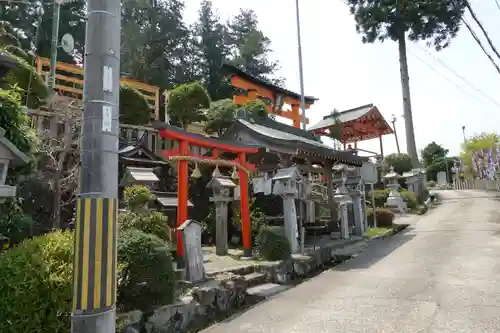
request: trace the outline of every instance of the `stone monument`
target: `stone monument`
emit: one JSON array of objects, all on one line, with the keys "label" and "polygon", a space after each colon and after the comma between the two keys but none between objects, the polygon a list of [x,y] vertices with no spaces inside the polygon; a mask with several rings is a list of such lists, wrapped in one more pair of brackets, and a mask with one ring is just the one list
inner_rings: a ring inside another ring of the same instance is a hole
[{"label": "stone monument", "polygon": [[202,229],[200,223],[194,220],[186,220],[182,225],[176,228],[182,232],[182,236],[184,249],[186,276],[187,280],[193,283],[197,283],[203,281],[205,278],[205,273],[203,263],[203,255],[201,239],[201,233]]},{"label": "stone monument", "polygon": [[285,235],[289,241],[291,248],[293,254],[299,252],[297,217],[295,204],[295,200],[298,196],[299,190],[299,182],[302,178],[297,167],[288,167],[290,168],[279,169],[276,174],[272,179],[274,183],[273,189],[273,193],[281,196],[283,200],[284,223]]}]

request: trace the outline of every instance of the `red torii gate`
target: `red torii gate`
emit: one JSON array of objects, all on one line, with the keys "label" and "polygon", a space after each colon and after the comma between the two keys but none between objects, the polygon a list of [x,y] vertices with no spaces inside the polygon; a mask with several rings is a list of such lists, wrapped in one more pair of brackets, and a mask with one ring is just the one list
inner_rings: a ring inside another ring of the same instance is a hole
[{"label": "red torii gate", "polygon": [[[254,154],[258,152],[259,148],[241,144],[236,142],[229,142],[205,137],[201,135],[187,132],[179,128],[159,122],[155,122],[155,128],[158,129],[161,137],[169,140],[178,142],[178,148],[163,150],[162,155],[165,159],[178,161],[178,195],[177,226],[179,226],[188,219],[188,193],[189,161],[194,162],[215,164],[233,166],[237,168],[240,181],[240,199],[242,230],[242,236],[244,252],[245,257],[252,257],[251,238],[251,229],[249,208],[248,187],[249,178],[248,173],[256,169],[254,165],[247,163],[247,158],[246,154]],[[190,146],[194,146],[211,150],[213,156],[203,156],[195,154],[190,150]],[[178,230],[176,234],[177,240],[177,256],[184,257],[181,233]],[[236,160],[221,160],[220,155],[225,152],[233,153],[237,155]]]}]

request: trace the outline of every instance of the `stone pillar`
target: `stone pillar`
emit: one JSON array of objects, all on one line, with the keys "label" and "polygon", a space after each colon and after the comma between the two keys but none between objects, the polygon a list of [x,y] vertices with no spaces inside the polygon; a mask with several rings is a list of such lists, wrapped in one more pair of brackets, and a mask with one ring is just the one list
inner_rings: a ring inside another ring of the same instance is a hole
[{"label": "stone pillar", "polygon": [[340,205],[339,203],[340,223],[340,228],[341,238],[344,239],[348,239],[350,238],[348,222],[348,210],[347,203],[341,203]]},{"label": "stone pillar", "polygon": [[355,226],[355,232],[357,236],[363,236],[365,231],[365,226],[362,202],[362,198],[361,194],[354,194],[356,195],[352,195],[353,201],[354,216]]},{"label": "stone pillar", "polygon": [[295,195],[289,194],[283,194],[282,197],[283,201],[284,219],[284,224],[285,234],[290,244],[292,253],[297,253],[299,250],[298,235],[297,220],[297,216],[295,202]]},{"label": "stone pillar", "polygon": [[352,199],[348,194],[345,185],[347,177],[346,172],[346,165],[336,165],[334,168],[338,175],[335,180],[337,189],[335,193],[334,200],[339,204],[340,222],[340,231],[342,239],[347,239],[351,236],[349,234],[348,217],[348,211],[347,204],[352,203]]},{"label": "stone pillar", "polygon": [[227,226],[228,210],[228,201],[215,201],[216,219],[216,254],[222,256],[228,254],[228,230]]},{"label": "stone pillar", "polygon": [[315,202],[311,200],[307,200],[309,201],[306,201],[307,222],[311,223],[315,223],[316,221],[316,214],[315,207],[316,209]]}]

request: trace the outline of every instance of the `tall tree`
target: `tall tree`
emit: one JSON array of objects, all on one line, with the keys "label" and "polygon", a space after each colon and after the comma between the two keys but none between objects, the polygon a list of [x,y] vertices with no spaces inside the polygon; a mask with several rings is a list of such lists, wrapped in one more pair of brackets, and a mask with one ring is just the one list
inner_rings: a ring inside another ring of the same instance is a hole
[{"label": "tall tree", "polygon": [[282,83],[280,79],[272,78],[278,68],[278,62],[268,60],[270,52],[272,51],[270,47],[271,43],[270,39],[264,35],[262,31],[258,29],[258,19],[256,13],[252,10],[241,9],[239,14],[234,17],[228,24],[228,41],[231,46],[231,53],[233,63],[239,66],[250,74],[276,83]]},{"label": "tall tree", "polygon": [[406,38],[412,41],[424,40],[438,51],[448,46],[450,42],[458,33],[465,6],[466,0],[443,0],[425,1],[391,0],[380,1],[370,0],[347,0],[355,19],[357,32],[361,34],[363,43],[373,43],[377,40],[383,42],[387,38],[398,43],[402,91],[407,143],[407,149],[414,167],[419,165],[415,140],[411,105],[409,79],[406,48]]},{"label": "tall tree", "polygon": [[443,159],[447,155],[449,151],[448,149],[444,149],[441,145],[437,144],[434,141],[430,143],[422,150],[421,154],[423,162],[426,167],[431,165],[439,159]]},{"label": "tall tree", "polygon": [[227,35],[227,29],[220,21],[219,17],[214,12],[211,0],[202,0],[199,12],[199,17],[198,21],[195,25],[195,30],[198,41],[198,47],[199,51],[202,80],[212,100],[216,100],[231,97],[231,88],[229,84],[228,79],[221,71],[221,66],[228,58],[230,52],[229,48],[225,42],[225,38]]},{"label": "tall tree", "polygon": [[193,67],[190,61],[190,50],[192,50],[192,37],[182,20],[183,2],[179,0],[159,1],[123,0],[122,5],[122,37],[121,70],[136,80],[159,86],[163,88],[170,88],[178,84],[188,82],[197,78],[193,76]]}]

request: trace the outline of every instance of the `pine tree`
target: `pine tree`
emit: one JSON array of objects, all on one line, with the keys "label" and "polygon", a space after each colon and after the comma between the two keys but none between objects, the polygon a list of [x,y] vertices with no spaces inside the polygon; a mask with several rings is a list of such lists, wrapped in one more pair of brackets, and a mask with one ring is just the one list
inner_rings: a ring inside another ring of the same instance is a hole
[{"label": "pine tree", "polygon": [[371,0],[347,0],[355,19],[357,32],[362,35],[362,42],[367,43],[382,42],[389,39],[398,43],[402,90],[408,154],[410,155],[413,167],[419,167],[413,124],[406,47],[406,37],[411,41],[427,41],[428,45],[433,47],[438,51],[448,46],[450,42],[458,33],[464,10],[466,0],[440,0],[426,1],[392,0],[379,1]]}]

